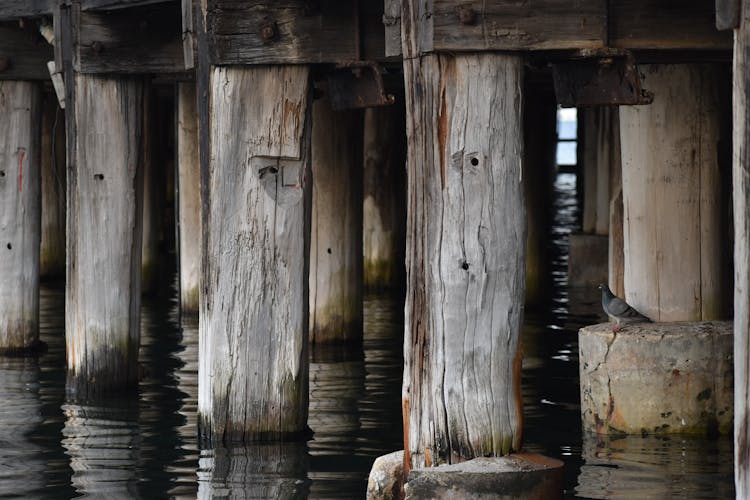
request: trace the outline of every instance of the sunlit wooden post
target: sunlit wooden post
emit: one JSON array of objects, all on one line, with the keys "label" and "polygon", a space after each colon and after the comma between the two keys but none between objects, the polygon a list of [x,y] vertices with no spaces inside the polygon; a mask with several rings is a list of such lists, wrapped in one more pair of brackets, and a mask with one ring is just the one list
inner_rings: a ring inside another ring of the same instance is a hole
[{"label": "sunlit wooden post", "polygon": [[137,385],[137,360],[140,330],[140,305],[143,153],[142,146],[144,81],[139,77],[119,77],[76,74],[74,85],[75,101],[72,111],[75,129],[72,161],[75,168],[69,170],[68,189],[66,315],[66,336],[69,390],[82,396]]},{"label": "sunlit wooden post", "polygon": [[39,305],[40,194],[40,90],[38,84],[30,81],[0,81],[0,351],[19,351],[31,348],[38,341]]},{"label": "sunlit wooden post", "polygon": [[199,305],[200,251],[201,238],[200,225],[200,181],[197,113],[195,84],[190,82],[182,82],[177,84],[177,97],[176,102],[177,124],[178,206],[180,295],[181,312],[189,314],[197,314]]}]

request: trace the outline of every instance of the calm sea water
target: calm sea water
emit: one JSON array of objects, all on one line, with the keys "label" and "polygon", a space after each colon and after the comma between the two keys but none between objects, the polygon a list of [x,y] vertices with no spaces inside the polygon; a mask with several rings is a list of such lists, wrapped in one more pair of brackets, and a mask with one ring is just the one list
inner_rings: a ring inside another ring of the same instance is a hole
[{"label": "calm sea water", "polygon": [[[196,319],[179,319],[175,293],[167,300],[143,302],[141,359],[143,378],[137,395],[88,404],[73,404],[65,400],[64,309],[62,288],[45,286],[41,293],[41,337],[50,347],[41,358],[0,358],[0,497],[5,498],[264,498],[363,498],[370,466],[377,456],[401,448],[402,305],[397,298],[370,294],[365,301],[365,338],[362,348],[351,350],[333,349],[313,352],[310,368],[310,425],[316,436],[307,443],[265,444],[232,448],[200,449],[196,440],[197,372],[198,341]],[[596,291],[566,289],[566,235],[577,225],[574,176],[560,174],[557,184],[557,219],[549,240],[554,257],[549,304],[539,313],[528,313],[523,333],[524,359],[525,448],[565,460],[565,496],[591,498],[733,498],[732,441],[679,438],[631,437],[610,441],[582,435],[579,416],[577,328],[602,320]]]}]

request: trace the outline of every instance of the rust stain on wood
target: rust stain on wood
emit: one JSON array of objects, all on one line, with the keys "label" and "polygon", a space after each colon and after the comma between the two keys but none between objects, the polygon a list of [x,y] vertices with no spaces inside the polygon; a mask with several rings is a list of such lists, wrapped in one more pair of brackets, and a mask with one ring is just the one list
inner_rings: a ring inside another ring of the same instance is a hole
[{"label": "rust stain on wood", "polygon": [[410,407],[410,402],[408,398],[402,398],[402,405],[403,427],[404,446],[403,465],[403,477],[407,478],[411,468],[411,457],[409,443],[409,429]]},{"label": "rust stain on wood", "polygon": [[23,188],[23,162],[25,158],[26,153],[24,149],[19,149],[18,155],[19,161],[19,192],[22,192]]},{"label": "rust stain on wood", "polygon": [[440,162],[441,184],[441,188],[445,190],[446,178],[445,163],[447,134],[448,128],[446,96],[445,95],[445,87],[442,87],[440,94],[440,110],[438,120],[438,136],[439,146]]}]

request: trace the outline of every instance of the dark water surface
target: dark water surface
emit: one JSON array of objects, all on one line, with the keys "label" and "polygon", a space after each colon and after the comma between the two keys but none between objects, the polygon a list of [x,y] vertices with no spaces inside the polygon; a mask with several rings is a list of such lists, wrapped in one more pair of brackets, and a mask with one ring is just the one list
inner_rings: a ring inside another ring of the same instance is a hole
[{"label": "dark water surface", "polygon": [[[143,301],[141,359],[143,378],[137,395],[89,404],[74,404],[65,400],[64,305],[61,287],[41,288],[41,339],[49,344],[49,351],[40,358],[0,358],[0,498],[146,498],[363,498],[370,466],[377,456],[401,448],[402,305],[396,297],[368,295],[365,304],[365,339],[361,349],[315,351],[310,360],[310,426],[316,434],[308,443],[264,444],[224,449],[199,449],[196,438],[198,336],[196,319],[179,319],[175,293],[166,301]],[[566,286],[567,234],[578,224],[574,176],[561,174],[557,181],[556,222],[550,239],[554,260],[549,304],[539,312],[527,314],[523,335],[524,353],[525,448],[565,460],[566,496],[592,498],[733,498],[732,443],[730,439],[630,437],[608,441],[582,435],[579,414],[577,328],[602,320],[596,290],[568,290]]]}]

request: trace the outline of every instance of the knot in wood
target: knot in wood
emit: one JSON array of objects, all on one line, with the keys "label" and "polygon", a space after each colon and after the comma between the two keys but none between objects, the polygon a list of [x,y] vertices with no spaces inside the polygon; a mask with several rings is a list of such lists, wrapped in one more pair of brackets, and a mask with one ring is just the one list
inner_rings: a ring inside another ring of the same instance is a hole
[{"label": "knot in wood", "polygon": [[472,7],[468,6],[461,6],[457,8],[457,12],[458,18],[460,23],[464,25],[475,25],[477,17],[476,11]]},{"label": "knot in wood", "polygon": [[278,37],[278,27],[276,21],[266,21],[260,25],[260,35],[262,40],[266,43],[276,40]]}]

